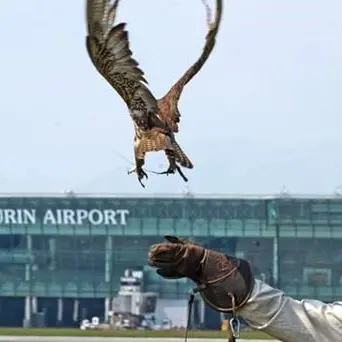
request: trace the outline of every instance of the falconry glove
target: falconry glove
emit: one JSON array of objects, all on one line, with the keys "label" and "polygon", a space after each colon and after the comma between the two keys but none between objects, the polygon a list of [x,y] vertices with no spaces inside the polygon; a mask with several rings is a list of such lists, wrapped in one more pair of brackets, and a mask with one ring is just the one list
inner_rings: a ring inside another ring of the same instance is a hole
[{"label": "falconry glove", "polygon": [[158,274],[167,279],[177,279],[185,277],[189,278],[197,284],[200,294],[205,302],[214,309],[221,312],[232,312],[244,305],[247,301],[252,291],[254,283],[254,278],[252,273],[250,264],[245,260],[229,256],[223,254],[200,246],[192,242],[172,236],[165,236],[167,242],[156,244],[151,246],[148,256],[148,261],[149,265],[156,268]]}]

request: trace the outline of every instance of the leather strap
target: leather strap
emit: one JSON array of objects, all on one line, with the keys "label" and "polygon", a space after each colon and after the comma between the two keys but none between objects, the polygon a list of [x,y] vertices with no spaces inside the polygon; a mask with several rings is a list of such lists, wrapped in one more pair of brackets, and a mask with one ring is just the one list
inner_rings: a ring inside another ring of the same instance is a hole
[{"label": "leather strap", "polygon": [[192,310],[193,305],[195,297],[195,295],[194,291],[192,291],[189,296],[188,305],[188,309],[187,324],[185,332],[185,338],[184,342],[187,342],[189,329],[190,329],[190,325]]},{"label": "leather strap", "polygon": [[[235,297],[232,293],[228,293],[228,295],[232,298],[233,308],[233,317],[230,319],[229,324],[227,327],[227,332],[228,342],[236,342],[236,337],[239,337],[240,323],[237,317],[236,312],[235,301]],[[192,310],[196,293],[202,290],[200,289],[202,288],[196,288],[191,291],[191,292],[189,296],[188,305],[187,326],[186,326],[184,342],[187,342],[188,338],[188,333],[190,329],[190,326]]]}]

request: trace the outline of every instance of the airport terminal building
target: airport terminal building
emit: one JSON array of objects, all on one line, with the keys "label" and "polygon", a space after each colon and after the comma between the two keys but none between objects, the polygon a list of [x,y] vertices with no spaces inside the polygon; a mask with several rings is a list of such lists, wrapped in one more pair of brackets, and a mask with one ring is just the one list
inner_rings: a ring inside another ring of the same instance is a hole
[{"label": "airport terminal building", "polygon": [[176,235],[190,238],[210,248],[248,259],[252,262],[256,276],[283,289],[289,295],[300,298],[309,297],[329,301],[342,299],[342,199],[337,197],[325,198],[266,198],[184,197],[162,197],[72,196],[4,196],[0,197],[0,326],[21,326],[34,312],[45,311],[47,326],[65,325],[70,326],[85,316],[102,316],[109,307],[110,300],[117,294],[121,277],[126,269],[142,270],[144,274],[144,292],[158,292],[160,298],[169,302],[187,299],[191,283],[185,280],[166,281],[156,275],[147,265],[147,253],[149,245],[161,241],[164,235]]}]

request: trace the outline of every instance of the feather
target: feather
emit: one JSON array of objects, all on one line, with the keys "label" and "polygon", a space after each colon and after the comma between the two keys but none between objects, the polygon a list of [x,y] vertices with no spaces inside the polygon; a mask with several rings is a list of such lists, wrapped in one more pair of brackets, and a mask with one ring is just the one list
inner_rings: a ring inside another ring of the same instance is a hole
[{"label": "feather", "polygon": [[123,99],[128,107],[130,115],[134,123],[135,134],[134,141],[134,151],[136,163],[136,171],[140,182],[146,174],[142,169],[146,152],[164,150],[169,161],[169,170],[165,173],[174,173],[176,169],[185,181],[187,180],[177,163],[186,168],[193,168],[193,164],[176,141],[175,134],[178,130],[178,124],[180,120],[180,113],[178,109],[178,102],[184,87],[201,69],[213,50],[220,23],[222,10],[222,0],[216,0],[216,16],[212,24],[210,20],[210,8],[206,6],[209,27],[203,51],[197,60],[171,88],[165,96],[157,101],[147,86],[147,82],[143,70],[139,67],[139,63],[133,58],[129,40],[129,35],[124,22],[115,23],[119,0],[87,0],[86,9],[86,16],[88,33],[86,37],[86,47],[90,58],[95,68]]},{"label": "feather", "polygon": [[[116,17],[119,0],[117,0],[111,5],[111,0],[87,0],[88,35],[86,41],[87,50],[91,60],[98,71],[120,95],[129,107],[130,107],[137,90],[139,89],[140,102],[150,101],[145,107],[152,108],[152,112],[157,112],[157,102],[145,84],[147,84],[143,71],[139,68],[139,64],[132,56],[132,52],[130,48],[128,32],[126,30],[126,23],[120,23],[113,26]],[[145,113],[146,116],[150,114]]]},{"label": "feather", "polygon": [[186,84],[190,82],[195,75],[199,72],[209,57],[214,47],[217,34],[219,30],[222,14],[222,0],[216,0],[216,15],[213,22],[210,21],[211,13],[210,7],[205,3],[208,25],[208,30],[204,47],[201,54],[197,60],[182,76],[171,88],[167,94],[160,100],[160,107],[166,108],[161,113],[162,119],[166,121],[173,132],[178,132],[178,124],[180,120],[180,114],[178,108],[177,109],[179,99]]}]

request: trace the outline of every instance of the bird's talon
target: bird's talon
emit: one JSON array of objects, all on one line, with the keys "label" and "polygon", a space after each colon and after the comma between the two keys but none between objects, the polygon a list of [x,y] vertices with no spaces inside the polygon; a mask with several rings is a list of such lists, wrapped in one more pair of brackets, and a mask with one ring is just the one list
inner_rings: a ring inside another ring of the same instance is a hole
[{"label": "bird's talon", "polygon": [[142,187],[145,188],[145,186],[142,182],[140,178],[139,181],[139,182]]},{"label": "bird's talon", "polygon": [[188,182],[188,179],[184,174],[179,166],[177,164],[177,170],[180,175],[185,182]]},{"label": "bird's talon", "polygon": [[138,177],[138,180],[142,187],[145,188],[145,186],[142,182],[143,178],[144,178],[148,179],[148,175],[147,174],[142,168],[138,168],[134,167],[134,168],[128,171],[128,174],[132,174],[132,173],[136,172]]},{"label": "bird's talon", "polygon": [[146,172],[141,168],[137,169],[138,180],[142,187],[145,188],[145,186],[142,182],[143,178],[146,177],[144,178],[148,179],[148,176]]},{"label": "bird's talon", "polygon": [[175,168],[170,166],[165,172],[167,175],[171,174],[175,174],[176,170]]},{"label": "bird's talon", "polygon": [[170,166],[167,170],[163,172],[159,172],[158,174],[166,174],[168,176],[170,174],[175,174],[176,172],[177,171],[185,182],[188,182],[188,180],[186,176],[184,174],[181,169],[177,164],[175,167]]}]

